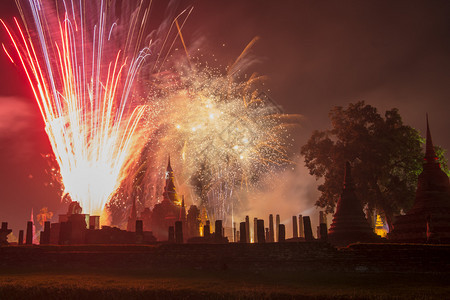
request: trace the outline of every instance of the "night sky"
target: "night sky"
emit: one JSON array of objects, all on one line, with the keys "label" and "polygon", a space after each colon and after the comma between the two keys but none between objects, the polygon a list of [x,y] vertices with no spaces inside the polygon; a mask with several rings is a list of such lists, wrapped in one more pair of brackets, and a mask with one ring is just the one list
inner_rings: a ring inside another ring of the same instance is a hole
[{"label": "night sky", "polygon": [[[381,112],[395,107],[399,109],[405,123],[425,133],[425,113],[428,112],[434,143],[450,150],[450,141],[448,137],[450,101],[450,1],[254,1],[232,0],[223,1],[199,0],[194,2],[194,10],[183,32],[188,45],[200,41],[200,46],[204,52],[213,53],[215,57],[225,65],[231,63],[255,36],[261,37],[252,50],[252,54],[258,61],[247,71],[269,76],[265,83],[270,96],[283,107],[285,112],[303,115],[302,126],[295,137],[300,145],[304,143],[314,129],[325,129],[329,127],[328,113],[332,106],[338,105],[343,106],[361,100],[378,108]],[[47,173],[50,167],[45,156],[51,151],[38,110],[22,71],[11,64],[1,50],[0,64],[0,221],[8,221],[16,234],[18,229],[24,229],[33,207],[35,212],[46,205],[55,213],[63,213],[58,194],[58,188],[51,185],[51,177]],[[2,0],[0,6],[0,17],[11,24],[12,16],[18,16],[13,0]],[[0,38],[3,43],[8,42],[2,29]]]}]

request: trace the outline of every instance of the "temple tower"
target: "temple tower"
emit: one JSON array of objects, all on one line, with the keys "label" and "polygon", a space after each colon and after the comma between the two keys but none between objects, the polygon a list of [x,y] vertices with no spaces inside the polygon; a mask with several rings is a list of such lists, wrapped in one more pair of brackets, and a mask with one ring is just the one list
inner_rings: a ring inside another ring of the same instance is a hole
[{"label": "temple tower", "polygon": [[439,243],[450,242],[450,185],[448,176],[441,170],[432,140],[427,115],[427,128],[426,145],[423,169],[422,173],[419,175],[415,201],[413,207],[404,215],[398,216],[393,229],[388,236],[390,240],[398,242],[415,242],[419,243],[428,242]]},{"label": "temple tower", "polygon": [[176,190],[174,182],[174,174],[170,161],[170,157],[169,155],[168,162],[168,163],[165,176],[166,183],[165,185],[163,194],[164,200],[170,200],[176,204],[180,204]]},{"label": "temple tower", "polygon": [[183,203],[180,201],[175,188],[174,179],[174,173],[170,161],[170,155],[169,157],[165,177],[165,184],[162,201],[154,206],[150,219],[151,219],[151,229],[153,233],[159,240],[163,240],[167,238],[168,227],[175,226],[175,222],[180,221],[186,221],[186,211]]},{"label": "temple tower", "polygon": [[346,162],[344,185],[343,191],[340,198],[337,203],[336,209],[331,226],[328,232],[328,239],[331,244],[338,246],[345,246],[352,243],[359,242],[373,242],[377,240],[377,236],[371,229],[363,211],[361,203],[357,198],[354,189],[353,180],[351,174],[350,162]]}]

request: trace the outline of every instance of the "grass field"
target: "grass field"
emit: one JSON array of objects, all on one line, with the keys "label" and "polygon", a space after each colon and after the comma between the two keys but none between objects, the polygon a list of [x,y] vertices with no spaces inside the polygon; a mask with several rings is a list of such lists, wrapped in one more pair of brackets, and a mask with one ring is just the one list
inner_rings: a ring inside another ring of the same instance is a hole
[{"label": "grass field", "polygon": [[227,270],[188,270],[164,271],[158,270],[150,271],[91,271],[75,270],[67,271],[50,271],[16,270],[0,270],[0,299],[193,299],[409,299],[450,299],[449,276],[440,274],[359,273],[283,272],[245,273]]}]

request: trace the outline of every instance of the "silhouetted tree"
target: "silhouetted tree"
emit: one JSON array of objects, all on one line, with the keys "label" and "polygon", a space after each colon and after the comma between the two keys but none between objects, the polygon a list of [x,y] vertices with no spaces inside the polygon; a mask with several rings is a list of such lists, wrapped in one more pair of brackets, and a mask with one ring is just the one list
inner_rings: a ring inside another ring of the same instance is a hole
[{"label": "silhouetted tree", "polygon": [[[353,166],[354,179],[356,192],[363,205],[367,204],[370,213],[375,209],[382,212],[391,229],[393,216],[403,210],[409,209],[414,201],[417,178],[421,171],[424,154],[422,148],[423,140],[418,131],[411,127],[404,125],[397,109],[387,110],[383,118],[378,112],[376,108],[361,101],[350,105],[345,109],[338,106],[333,108],[329,114],[333,129],[322,131],[314,131],[307,144],[302,147],[301,151],[310,174],[324,181],[317,188],[322,193],[315,205],[325,208],[327,212],[332,212],[342,191],[345,161],[350,161]],[[438,147],[437,152],[440,156],[441,164],[448,173],[446,162],[443,156],[444,151]]]}]

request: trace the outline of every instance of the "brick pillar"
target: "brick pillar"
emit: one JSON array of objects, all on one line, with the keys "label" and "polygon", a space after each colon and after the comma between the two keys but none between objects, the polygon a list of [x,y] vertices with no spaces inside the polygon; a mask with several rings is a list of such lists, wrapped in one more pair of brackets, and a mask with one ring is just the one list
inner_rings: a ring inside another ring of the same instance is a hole
[{"label": "brick pillar", "polygon": [[240,238],[239,242],[242,243],[247,243],[246,230],[246,222],[241,222],[240,224],[240,228],[239,232],[240,234]]},{"label": "brick pillar", "polygon": [[292,216],[293,233],[293,238],[298,238],[298,231],[297,222],[297,218],[296,216]]},{"label": "brick pillar", "polygon": [[274,229],[274,225],[273,216],[271,213],[269,216],[269,237],[268,242],[274,242],[274,235],[275,237]]},{"label": "brick pillar", "polygon": [[28,221],[27,224],[26,240],[26,244],[29,245],[31,245],[33,242],[33,223],[32,221]]},{"label": "brick pillar", "polygon": [[306,217],[303,217],[304,230],[305,236],[305,240],[308,241],[312,241],[314,238],[312,233],[311,222],[310,217],[309,216],[304,216]]},{"label": "brick pillar", "polygon": [[265,239],[264,224],[264,220],[257,220],[257,239],[258,243],[265,243]]},{"label": "brick pillar", "polygon": [[216,220],[215,223],[215,231],[214,238],[219,241],[222,240],[223,236],[223,231],[222,220]]},{"label": "brick pillar", "polygon": [[206,222],[206,225],[204,225],[204,229],[203,234],[205,238],[209,238],[210,236],[210,222],[208,219]]},{"label": "brick pillar", "polygon": [[257,220],[259,219],[255,218],[254,219],[254,226],[253,231],[254,243],[257,243],[258,242],[257,227]]},{"label": "brick pillar", "polygon": [[280,220],[280,216],[278,213],[276,216],[276,226],[275,230],[276,234],[276,242],[279,242],[279,230]]},{"label": "brick pillar", "polygon": [[246,242],[249,243],[250,243],[250,231],[249,216],[247,216],[245,217],[246,229]]},{"label": "brick pillar", "polygon": [[25,230],[20,230],[19,233],[18,245],[23,245],[24,231]]},{"label": "brick pillar", "polygon": [[44,224],[44,230],[45,231],[41,232],[42,237],[41,238],[41,244],[48,245],[46,244],[50,244],[50,234],[51,236],[50,227],[50,221],[46,221]]},{"label": "brick pillar", "polygon": [[183,234],[182,225],[182,221],[176,221],[175,224],[175,242],[179,244],[183,243]]},{"label": "brick pillar", "polygon": [[299,230],[299,236],[300,238],[304,238],[305,234],[304,236],[304,229],[303,218],[301,214],[298,216]]},{"label": "brick pillar", "polygon": [[285,242],[285,226],[284,224],[280,224],[279,227],[279,242]]}]

